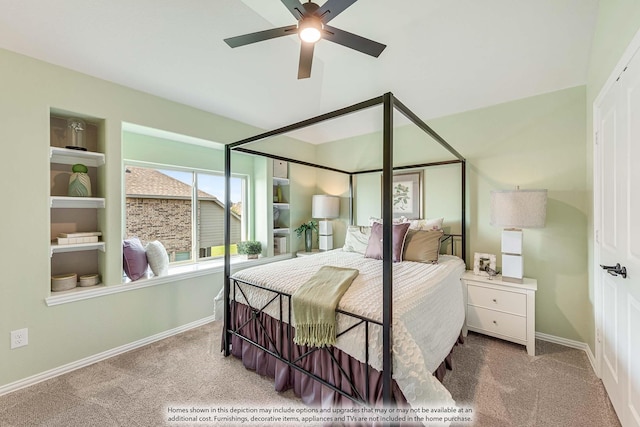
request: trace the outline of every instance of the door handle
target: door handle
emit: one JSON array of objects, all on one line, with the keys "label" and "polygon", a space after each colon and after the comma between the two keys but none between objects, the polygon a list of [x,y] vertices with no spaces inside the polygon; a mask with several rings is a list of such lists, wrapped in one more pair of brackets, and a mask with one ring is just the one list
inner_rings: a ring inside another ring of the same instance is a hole
[{"label": "door handle", "polygon": [[626,279],[627,275],[626,267],[620,265],[618,262],[615,266],[611,266],[599,265],[610,274],[614,276],[618,276],[619,275]]}]

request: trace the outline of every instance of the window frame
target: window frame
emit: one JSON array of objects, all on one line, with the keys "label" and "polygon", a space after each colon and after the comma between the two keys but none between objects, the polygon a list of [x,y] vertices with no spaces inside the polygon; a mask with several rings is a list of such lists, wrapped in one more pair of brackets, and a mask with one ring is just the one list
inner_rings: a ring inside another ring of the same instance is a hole
[{"label": "window frame", "polygon": [[[172,268],[193,264],[217,262],[224,257],[199,257],[199,250],[198,195],[198,174],[203,174],[224,177],[224,172],[184,166],[153,162],[123,159],[123,185],[122,198],[123,202],[122,207],[123,214],[122,233],[123,239],[126,238],[127,222],[128,217],[127,215],[126,170],[128,166],[152,169],[160,171],[165,170],[180,172],[187,172],[192,174],[191,195],[191,259],[182,261],[171,261],[169,265]],[[241,180],[241,196],[242,208],[240,232],[241,240],[246,240],[250,226],[249,221],[249,198],[250,176],[245,174],[231,173],[232,178],[236,178]]]}]

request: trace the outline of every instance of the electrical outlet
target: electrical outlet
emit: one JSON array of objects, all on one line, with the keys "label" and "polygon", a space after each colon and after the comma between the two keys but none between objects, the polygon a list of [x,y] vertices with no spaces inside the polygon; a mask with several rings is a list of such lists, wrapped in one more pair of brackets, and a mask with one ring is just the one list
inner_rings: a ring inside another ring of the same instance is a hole
[{"label": "electrical outlet", "polygon": [[28,328],[23,328],[15,331],[11,331],[11,349],[13,349],[28,345]]}]

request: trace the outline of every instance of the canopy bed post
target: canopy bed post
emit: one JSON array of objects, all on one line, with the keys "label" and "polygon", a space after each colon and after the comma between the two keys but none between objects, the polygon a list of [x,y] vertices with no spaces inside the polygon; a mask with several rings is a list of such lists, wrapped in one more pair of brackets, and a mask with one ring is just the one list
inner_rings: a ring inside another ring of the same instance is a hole
[{"label": "canopy bed post", "polygon": [[231,217],[231,200],[230,189],[231,167],[231,146],[225,145],[225,178],[224,229],[224,297],[225,304],[224,317],[224,355],[229,357],[231,346],[231,337],[230,328],[231,312],[227,308],[230,292],[230,251],[231,229],[230,223]]},{"label": "canopy bed post", "polygon": [[466,160],[462,159],[461,162],[461,258],[466,261]]},{"label": "canopy bed post", "polygon": [[461,164],[461,220],[462,229],[461,230],[461,258],[466,262],[466,229],[465,212],[466,200],[465,196],[466,192],[466,159],[459,153],[438,134],[432,129],[420,118],[403,104],[399,100],[395,99],[394,102],[394,107],[396,108],[422,130],[428,134],[437,142],[454,156],[456,157]]},{"label": "canopy bed post", "polygon": [[349,225],[354,225],[354,213],[353,209],[354,191],[354,177],[353,173],[350,173],[349,176]]},{"label": "canopy bed post", "polygon": [[391,390],[392,386],[392,347],[391,343],[392,307],[392,275],[393,271],[392,260],[392,244],[393,232],[392,209],[393,163],[393,98],[391,93],[386,93],[383,97],[384,101],[383,116],[383,201],[383,308],[383,403],[390,406],[393,402]]}]

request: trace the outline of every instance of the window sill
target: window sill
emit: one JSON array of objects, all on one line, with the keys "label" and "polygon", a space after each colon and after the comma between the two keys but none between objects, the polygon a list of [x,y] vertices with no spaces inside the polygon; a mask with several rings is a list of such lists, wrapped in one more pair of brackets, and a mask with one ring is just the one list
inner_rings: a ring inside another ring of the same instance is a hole
[{"label": "window sill", "polygon": [[[223,260],[217,260],[193,264],[176,266],[169,269],[169,275],[158,277],[151,275],[133,282],[129,281],[125,283],[114,285],[98,285],[90,287],[77,287],[67,291],[58,292],[44,299],[48,307],[52,306],[124,292],[165,284],[211,274],[222,273],[224,269],[224,265]],[[233,273],[242,269],[254,266],[260,265],[291,258],[292,254],[288,253],[271,257],[265,257],[254,260],[248,260],[241,257],[232,257],[231,262],[231,272]]]}]

